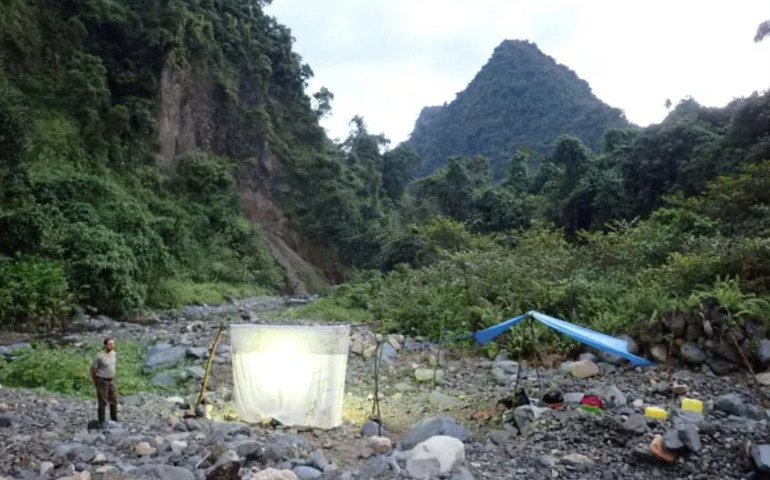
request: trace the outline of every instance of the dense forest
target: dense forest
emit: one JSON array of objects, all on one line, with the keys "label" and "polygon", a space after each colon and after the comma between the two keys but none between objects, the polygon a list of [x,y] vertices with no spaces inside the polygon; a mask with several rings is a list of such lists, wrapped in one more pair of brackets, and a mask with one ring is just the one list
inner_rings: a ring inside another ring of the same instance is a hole
[{"label": "dense forest", "polygon": [[[425,162],[422,173],[429,174],[445,164],[449,157],[457,155],[465,156],[482,155],[490,160],[494,177],[502,178],[513,151],[526,149],[534,153],[549,154],[557,137],[563,134],[574,135],[592,150],[599,149],[603,132],[609,128],[631,126],[620,110],[610,107],[594,96],[589,85],[571,70],[540,51],[534,43],[517,40],[504,40],[494,51],[490,58],[464,90],[458,93],[454,100],[445,105],[424,108],[414,127],[408,142]],[[538,167],[537,156],[532,156],[531,168]]]},{"label": "dense forest", "polygon": [[[208,0],[156,2],[152,0],[68,2],[5,0],[0,17],[0,325],[15,328],[62,327],[79,309],[121,316],[196,302],[220,302],[231,296],[292,291],[292,273],[266,239],[276,233],[265,219],[268,210],[284,228],[285,243],[306,256],[333,287],[311,286],[327,296],[296,314],[348,320],[354,316],[381,319],[390,328],[437,337],[448,332],[464,332],[533,308],[613,332],[643,328],[676,312],[698,312],[716,305],[736,318],[770,319],[770,93],[757,93],[720,108],[707,108],[688,98],[679,102],[661,124],[636,129],[591,95],[588,85],[525,42],[505,42],[455,105],[478,108],[482,117],[466,117],[467,125],[493,136],[478,140],[487,150],[424,158],[408,143],[391,148],[387,137],[370,132],[363,117],[352,118],[348,137],[336,144],[327,138],[318,121],[331,110],[334,95],[324,88],[311,96],[304,91],[313,72],[292,49],[291,32],[262,11],[265,2]],[[537,134],[524,141],[498,138],[485,119],[490,100],[470,87],[512,81],[524,89],[536,73],[538,83],[576,100],[574,117],[560,113],[565,103],[530,101],[525,114],[515,108],[505,114]],[[562,118],[536,126],[535,119]],[[759,26],[757,42],[770,30]]]}]

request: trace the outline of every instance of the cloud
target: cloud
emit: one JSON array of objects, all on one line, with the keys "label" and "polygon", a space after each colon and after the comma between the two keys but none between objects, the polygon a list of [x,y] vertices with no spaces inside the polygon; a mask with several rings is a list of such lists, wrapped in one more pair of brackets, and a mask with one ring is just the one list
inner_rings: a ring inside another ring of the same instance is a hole
[{"label": "cloud", "polygon": [[450,102],[458,92],[464,89],[503,39],[525,39],[535,42],[543,52],[569,67],[590,84],[595,94],[608,104],[623,110],[631,121],[640,125],[658,122],[665,116],[664,102],[668,98],[675,102],[689,95],[707,106],[722,106],[734,98],[765,90],[770,84],[770,40],[759,44],[752,42],[758,23],[770,17],[770,5],[763,1],[723,2],[676,1],[651,0],[646,2],[540,0],[536,1],[482,0],[468,1],[452,0],[277,0],[266,10],[293,31],[295,49],[316,73],[308,88],[310,94],[324,85],[335,94],[332,115],[322,122],[333,138],[347,135],[349,121],[355,114],[363,115],[371,131],[386,134],[395,144],[407,138],[422,107]]}]

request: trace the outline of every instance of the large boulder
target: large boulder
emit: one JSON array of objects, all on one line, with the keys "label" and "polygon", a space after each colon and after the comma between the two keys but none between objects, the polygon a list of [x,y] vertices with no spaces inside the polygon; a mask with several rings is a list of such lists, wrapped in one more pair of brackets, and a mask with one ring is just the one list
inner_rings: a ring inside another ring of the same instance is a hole
[{"label": "large boulder", "polygon": [[175,346],[165,343],[161,343],[153,346],[148,349],[145,355],[145,360],[143,368],[144,373],[149,373],[156,370],[164,368],[169,368],[177,365],[187,356],[187,349],[182,346]]},{"label": "large boulder", "polygon": [[460,424],[455,419],[446,416],[432,417],[423,420],[413,427],[403,440],[400,443],[400,450],[412,450],[417,444],[435,436],[448,436],[456,438],[462,442],[468,439],[470,435],[466,428]]}]

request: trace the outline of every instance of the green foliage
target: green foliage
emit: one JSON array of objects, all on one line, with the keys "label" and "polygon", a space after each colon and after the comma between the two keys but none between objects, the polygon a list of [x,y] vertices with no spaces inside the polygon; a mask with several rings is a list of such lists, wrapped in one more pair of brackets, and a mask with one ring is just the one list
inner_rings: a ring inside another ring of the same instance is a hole
[{"label": "green foliage", "polygon": [[[90,377],[90,368],[94,357],[102,347],[99,342],[94,342],[84,347],[51,347],[41,344],[14,353],[15,357],[12,361],[0,360],[0,383],[8,387],[25,388],[41,388],[51,392],[56,392],[84,397],[94,397],[95,388]],[[136,393],[158,390],[149,381],[150,377],[144,376],[141,371],[145,347],[135,342],[121,341],[116,346],[118,361],[116,381],[119,396],[123,396]]]},{"label": "green foliage", "polygon": [[148,293],[148,303],[158,308],[167,309],[180,308],[187,305],[198,304],[219,305],[227,303],[229,299],[273,293],[271,291],[253,284],[246,284],[240,285],[228,283],[197,283],[187,280],[170,279],[165,281]]},{"label": "green foliage", "polygon": [[311,319],[330,322],[340,322],[348,324],[367,323],[372,321],[372,317],[371,313],[365,310],[354,308],[348,308],[333,301],[328,298],[323,298],[304,306],[291,308],[277,312],[266,312],[261,316],[279,318],[302,319]]},{"label": "green foliage", "polygon": [[22,328],[27,321],[39,325],[51,331],[67,325],[61,321],[67,318],[74,298],[69,290],[63,262],[54,262],[32,256],[21,256],[13,260],[7,257],[0,256],[0,318],[5,319],[7,327]]},{"label": "green foliage", "polygon": [[[108,313],[119,314],[144,308],[220,298],[226,292],[275,291],[283,287],[286,278],[261,239],[260,230],[241,215],[240,181],[245,169],[254,168],[250,158],[270,141],[277,155],[292,159],[297,151],[321,151],[323,135],[304,89],[310,71],[291,50],[291,38],[287,29],[262,12],[260,3],[240,0],[221,5],[208,2],[101,1],[55,4],[46,0],[10,1],[4,3],[0,26],[0,256],[8,257],[0,286],[0,298],[8,300],[0,309],[0,325],[47,326],[66,319],[68,308],[77,301]],[[156,165],[160,89],[163,72],[196,71],[217,92],[216,121],[228,135],[206,146],[219,155],[194,150],[170,161],[177,171],[165,171]]]},{"label": "green foliage", "polygon": [[445,164],[450,157],[482,155],[490,160],[496,179],[504,176],[506,163],[517,149],[528,147],[537,152],[549,153],[556,138],[563,134],[576,135],[592,149],[598,149],[605,130],[612,127],[625,127],[629,124],[620,111],[606,105],[594,96],[588,84],[567,68],[541,52],[535,44],[525,41],[506,40],[496,48],[488,62],[462,92],[451,102],[443,106],[427,107],[422,111],[408,142],[424,160],[424,175],[431,174]]}]

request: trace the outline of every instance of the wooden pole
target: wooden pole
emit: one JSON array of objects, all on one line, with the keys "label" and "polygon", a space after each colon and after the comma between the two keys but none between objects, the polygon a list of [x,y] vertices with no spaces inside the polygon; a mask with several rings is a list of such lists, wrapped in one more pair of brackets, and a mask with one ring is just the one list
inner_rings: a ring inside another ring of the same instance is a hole
[{"label": "wooden pole", "polygon": [[211,350],[208,361],[200,393],[198,399],[196,403],[196,407],[200,405],[203,399],[205,392],[215,352],[221,337],[225,329],[225,325],[221,324],[217,335]]}]

